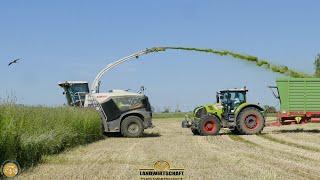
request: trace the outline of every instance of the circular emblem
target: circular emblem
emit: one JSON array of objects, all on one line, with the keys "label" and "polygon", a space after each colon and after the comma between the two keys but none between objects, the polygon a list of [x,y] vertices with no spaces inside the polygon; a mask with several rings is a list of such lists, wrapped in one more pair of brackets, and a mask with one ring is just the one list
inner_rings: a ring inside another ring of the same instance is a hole
[{"label": "circular emblem", "polygon": [[17,176],[20,172],[20,168],[19,164],[15,161],[5,161],[2,165],[1,171],[4,176],[7,177],[13,177]]},{"label": "circular emblem", "polygon": [[170,164],[168,162],[164,161],[157,161],[154,165],[154,169],[157,171],[169,171],[170,169]]}]

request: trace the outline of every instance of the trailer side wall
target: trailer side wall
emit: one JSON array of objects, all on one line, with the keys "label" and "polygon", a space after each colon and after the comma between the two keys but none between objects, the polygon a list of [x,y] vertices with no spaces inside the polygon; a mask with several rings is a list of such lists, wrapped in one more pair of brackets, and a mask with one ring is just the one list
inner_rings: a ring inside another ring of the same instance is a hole
[{"label": "trailer side wall", "polygon": [[284,79],[277,79],[276,83],[278,88],[281,101],[281,105],[280,108],[282,112],[286,111],[287,112],[320,112],[320,78],[288,78]]}]

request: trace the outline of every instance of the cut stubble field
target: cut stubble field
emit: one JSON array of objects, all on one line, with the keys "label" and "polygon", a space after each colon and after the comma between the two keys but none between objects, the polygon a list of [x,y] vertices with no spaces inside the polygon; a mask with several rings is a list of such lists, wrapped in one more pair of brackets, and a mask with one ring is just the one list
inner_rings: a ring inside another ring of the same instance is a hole
[{"label": "cut stubble field", "polygon": [[142,138],[109,137],[91,144],[77,147],[58,155],[45,156],[40,164],[29,169],[18,177],[22,179],[140,179],[139,174],[139,168],[152,168],[154,163],[159,160],[163,160],[168,161],[173,168],[185,168],[185,179],[293,179],[320,179],[320,124],[311,124],[276,127],[266,127],[262,135],[240,136],[231,134],[228,130],[223,130],[219,136],[194,136],[189,129],[185,129],[181,128],[181,119],[169,118],[171,119],[154,119],[155,128],[150,130],[146,130],[146,136]]}]

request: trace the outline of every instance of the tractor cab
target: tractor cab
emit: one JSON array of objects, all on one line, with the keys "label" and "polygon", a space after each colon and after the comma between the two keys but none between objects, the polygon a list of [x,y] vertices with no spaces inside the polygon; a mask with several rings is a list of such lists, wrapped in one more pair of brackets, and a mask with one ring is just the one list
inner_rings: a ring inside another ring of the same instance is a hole
[{"label": "tractor cab", "polygon": [[80,106],[80,107],[84,106],[84,105],[86,94],[90,93],[89,92],[88,82],[84,81],[64,81],[66,82],[59,83],[59,86],[63,88],[64,90],[63,94],[66,96],[67,102],[69,106]]},{"label": "tractor cab", "polygon": [[234,89],[224,90],[217,92],[217,103],[221,103],[222,106],[227,109],[229,113],[234,111],[238,106],[246,102],[246,94],[248,91],[248,90],[244,88],[245,89]]},{"label": "tractor cab", "polygon": [[233,121],[235,110],[242,104],[246,102],[246,93],[249,91],[245,88],[242,89],[232,89],[224,90],[217,92],[217,101],[219,104],[220,102],[223,107],[223,112],[225,112],[221,115],[226,119],[231,120]]}]

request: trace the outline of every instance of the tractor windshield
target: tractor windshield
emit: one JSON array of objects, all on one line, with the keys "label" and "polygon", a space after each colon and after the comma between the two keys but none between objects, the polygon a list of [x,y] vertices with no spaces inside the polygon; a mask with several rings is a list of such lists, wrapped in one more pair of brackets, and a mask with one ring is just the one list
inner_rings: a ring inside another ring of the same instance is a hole
[{"label": "tractor windshield", "polygon": [[232,106],[233,107],[237,106],[245,102],[246,100],[245,96],[245,92],[239,91],[224,91],[226,92],[221,92],[220,95],[220,100],[222,104],[228,104]]}]

